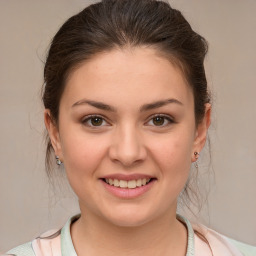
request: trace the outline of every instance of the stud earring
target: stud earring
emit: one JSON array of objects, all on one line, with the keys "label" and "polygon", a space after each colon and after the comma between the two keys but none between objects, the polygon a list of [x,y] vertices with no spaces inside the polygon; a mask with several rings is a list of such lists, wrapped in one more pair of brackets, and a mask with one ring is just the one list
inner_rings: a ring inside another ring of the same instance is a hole
[{"label": "stud earring", "polygon": [[195,158],[197,161],[198,159],[200,154],[198,152],[194,152]]},{"label": "stud earring", "polygon": [[56,163],[59,167],[62,163],[62,162],[59,158],[59,156],[54,157],[56,158]]},{"label": "stud earring", "polygon": [[198,171],[198,165],[197,161],[199,157],[200,153],[199,155],[199,152],[194,152],[195,159],[196,161],[195,162],[195,166]]}]

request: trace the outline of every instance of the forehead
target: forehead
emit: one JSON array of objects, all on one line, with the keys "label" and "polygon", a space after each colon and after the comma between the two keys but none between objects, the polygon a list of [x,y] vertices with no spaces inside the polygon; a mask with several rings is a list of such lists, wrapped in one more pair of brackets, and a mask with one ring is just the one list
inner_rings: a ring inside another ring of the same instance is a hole
[{"label": "forehead", "polygon": [[166,98],[166,94],[171,97],[175,97],[182,101],[187,101],[192,97],[192,92],[186,81],[185,77],[179,68],[171,63],[168,59],[159,54],[156,50],[148,47],[130,48],[119,50],[113,50],[95,55],[92,59],[83,63],[75,70],[71,73],[67,82],[63,97],[71,104],[83,97],[94,97],[94,99],[106,100],[123,99],[131,98],[134,102],[139,99],[148,98],[148,100],[157,100],[160,98]]}]

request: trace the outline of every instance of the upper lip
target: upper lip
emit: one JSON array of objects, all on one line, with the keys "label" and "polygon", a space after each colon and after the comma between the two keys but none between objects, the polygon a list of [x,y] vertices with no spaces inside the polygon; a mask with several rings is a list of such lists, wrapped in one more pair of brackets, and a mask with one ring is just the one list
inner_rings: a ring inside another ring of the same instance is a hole
[{"label": "upper lip", "polygon": [[142,174],[109,174],[111,175],[107,175],[101,178],[104,179],[112,179],[123,180],[127,181],[132,180],[145,179],[143,178],[149,179],[156,178],[150,175]]}]

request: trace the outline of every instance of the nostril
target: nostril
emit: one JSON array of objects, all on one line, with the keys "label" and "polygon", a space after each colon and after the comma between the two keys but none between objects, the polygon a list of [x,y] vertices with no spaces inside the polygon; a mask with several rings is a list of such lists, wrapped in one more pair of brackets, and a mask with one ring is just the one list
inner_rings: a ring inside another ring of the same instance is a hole
[{"label": "nostril", "polygon": [[134,164],[136,164],[145,160],[147,156],[147,152],[145,148],[142,143],[135,139],[130,136],[127,139],[127,136],[123,136],[119,141],[115,143],[113,141],[113,143],[109,149],[109,156],[111,160],[117,163],[119,162],[120,163],[124,166],[129,167],[134,166]]}]

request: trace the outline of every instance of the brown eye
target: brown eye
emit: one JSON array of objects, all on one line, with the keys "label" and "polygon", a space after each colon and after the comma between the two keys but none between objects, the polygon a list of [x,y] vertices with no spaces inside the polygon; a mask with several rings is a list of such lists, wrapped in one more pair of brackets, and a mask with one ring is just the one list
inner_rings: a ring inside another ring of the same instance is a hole
[{"label": "brown eye", "polygon": [[175,123],[173,119],[169,116],[165,115],[158,114],[160,115],[156,115],[151,118],[148,123],[150,126],[161,127],[167,127],[167,126],[172,124]]},{"label": "brown eye", "polygon": [[91,119],[91,124],[94,126],[98,126],[102,125],[103,121],[104,120],[100,117],[94,117],[92,118]]},{"label": "brown eye", "polygon": [[82,121],[83,125],[91,127],[100,127],[108,125],[104,118],[100,116],[96,116],[92,115],[90,116],[89,116],[83,120]]},{"label": "brown eye", "polygon": [[154,116],[153,121],[154,125],[158,126],[162,126],[163,125],[165,121],[165,117],[159,116],[155,117]]}]

